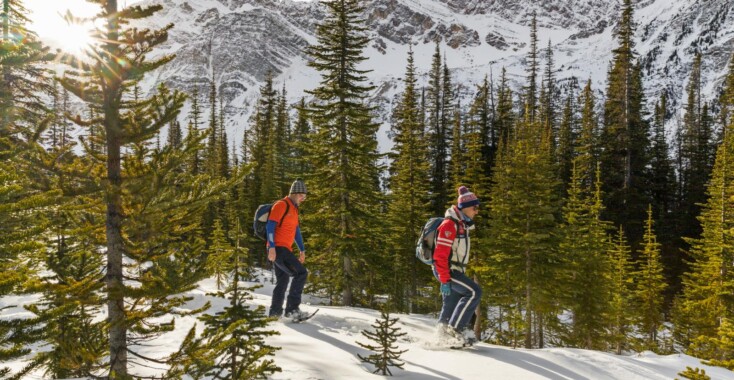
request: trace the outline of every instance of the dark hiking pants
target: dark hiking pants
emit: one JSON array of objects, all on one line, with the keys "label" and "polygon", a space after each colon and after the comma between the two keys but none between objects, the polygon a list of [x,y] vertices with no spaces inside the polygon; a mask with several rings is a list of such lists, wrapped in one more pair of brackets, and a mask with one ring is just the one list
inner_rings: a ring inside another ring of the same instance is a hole
[{"label": "dark hiking pants", "polygon": [[[276,259],[273,264],[276,278],[276,285],[273,291],[271,307],[270,306],[269,316],[278,316],[282,315],[286,289],[290,281],[290,289],[288,294],[285,312],[287,313],[293,310],[298,309],[301,302],[302,292],[307,278],[308,272],[304,266],[299,261],[297,256],[287,249],[283,247],[276,247]],[[289,279],[293,277],[292,281]]]}]

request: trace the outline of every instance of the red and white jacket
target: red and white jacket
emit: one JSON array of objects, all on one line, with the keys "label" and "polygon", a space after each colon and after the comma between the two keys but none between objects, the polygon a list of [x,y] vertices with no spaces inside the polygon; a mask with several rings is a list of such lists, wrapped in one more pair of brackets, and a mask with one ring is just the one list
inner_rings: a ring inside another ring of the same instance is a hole
[{"label": "red and white jacket", "polygon": [[470,243],[468,230],[472,229],[474,226],[467,226],[464,220],[464,214],[455,206],[453,206],[445,212],[445,219],[438,228],[436,244],[433,255],[435,268],[441,283],[446,283],[450,281],[451,277],[450,271],[454,269],[463,273],[469,261]]}]

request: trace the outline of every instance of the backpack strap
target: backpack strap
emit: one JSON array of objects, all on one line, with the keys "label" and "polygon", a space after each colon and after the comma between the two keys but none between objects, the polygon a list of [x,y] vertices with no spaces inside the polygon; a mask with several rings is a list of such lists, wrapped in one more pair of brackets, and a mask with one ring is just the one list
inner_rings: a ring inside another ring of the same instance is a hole
[{"label": "backpack strap", "polygon": [[282,226],[283,221],[286,215],[288,214],[290,207],[288,200],[284,198],[282,201],[286,204],[286,209],[280,220],[280,221],[278,224],[278,226]]}]

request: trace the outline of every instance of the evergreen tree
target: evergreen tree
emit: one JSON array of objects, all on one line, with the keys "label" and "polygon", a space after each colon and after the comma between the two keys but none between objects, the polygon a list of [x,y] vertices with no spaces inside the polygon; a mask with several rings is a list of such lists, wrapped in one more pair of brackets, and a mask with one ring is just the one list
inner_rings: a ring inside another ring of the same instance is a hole
[{"label": "evergreen tree", "polygon": [[[556,88],[555,71],[553,57],[553,53],[550,39],[546,51],[546,66],[542,84],[543,92],[541,90],[539,110],[544,132],[552,145],[552,150],[555,154],[555,142],[559,138],[556,121]],[[570,180],[570,176],[566,179]]]},{"label": "evergreen tree", "polygon": [[[199,96],[198,87],[195,87],[191,96],[191,108],[187,133],[187,136],[192,139],[199,133],[200,120],[201,116],[201,111],[199,103],[200,101]],[[202,158],[200,152],[196,151],[193,155],[192,159],[189,165],[190,171],[193,176],[201,173],[201,165]]]},{"label": "evergreen tree", "polygon": [[390,168],[388,219],[392,227],[389,241],[394,242],[394,247],[389,250],[394,257],[388,264],[391,269],[391,298],[394,306],[400,311],[415,312],[417,308],[418,287],[432,283],[433,277],[416,265],[422,265],[414,259],[415,242],[430,212],[429,189],[426,183],[430,170],[427,155],[427,143],[423,137],[421,114],[418,102],[413,54],[411,49],[408,54],[405,78],[405,88],[394,110],[392,131],[394,135],[393,151],[388,156],[392,162]]},{"label": "evergreen tree", "polygon": [[[43,93],[52,91],[45,65],[53,58],[34,33],[26,28],[28,13],[21,0],[5,0],[1,12],[2,34],[0,44],[0,153],[0,298],[24,292],[25,284],[35,271],[28,264],[30,259],[42,255],[43,239],[49,232],[51,222],[48,217],[48,211],[61,203],[59,191],[35,187],[32,178],[38,169],[28,164],[28,158],[45,151],[37,142],[38,136],[48,124],[46,108],[41,101]],[[30,345],[39,339],[36,319],[21,319],[5,316],[0,322],[0,378],[13,375],[9,367],[3,367],[2,363],[28,355]],[[8,308],[15,305],[6,303],[3,308]]]},{"label": "evergreen tree", "polygon": [[[559,176],[563,189],[562,195],[566,195],[566,189],[570,183],[576,154],[575,149],[577,137],[576,116],[575,107],[573,99],[575,95],[571,92],[568,96],[565,103],[558,135],[558,144],[555,151],[557,165],[558,163]],[[588,183],[589,179],[582,176],[590,173],[583,171],[579,173],[579,186],[583,186],[584,183]],[[582,162],[588,165],[588,158],[584,157]]]},{"label": "evergreen tree", "polygon": [[277,95],[275,110],[275,119],[274,132],[272,136],[272,147],[274,164],[273,171],[274,185],[278,194],[286,194],[290,187],[291,182],[288,176],[288,170],[292,165],[292,156],[288,142],[291,138],[290,122],[288,112],[288,106],[286,100],[286,90],[284,85],[281,93]]},{"label": "evergreen tree", "polygon": [[653,226],[653,212],[651,204],[648,208],[648,215],[645,233],[643,239],[643,248],[638,259],[637,269],[632,275],[635,280],[634,290],[632,295],[639,320],[638,324],[640,331],[645,337],[644,349],[658,350],[657,334],[663,323],[663,296],[666,286],[660,256],[660,247]]},{"label": "evergreen tree", "polygon": [[704,342],[709,351],[705,357],[710,358],[702,363],[712,365],[726,368],[730,370],[734,371],[734,324],[730,318],[724,318],[721,323],[717,337],[712,339],[700,339],[699,341]]},{"label": "evergreen tree", "polygon": [[498,148],[499,138],[494,121],[495,112],[493,108],[492,87],[486,75],[481,85],[477,86],[476,94],[468,113],[466,123],[468,128],[479,134],[480,140],[481,157],[483,168],[483,173],[486,178],[490,178],[494,164]]},{"label": "evergreen tree", "polygon": [[200,148],[201,139],[187,137],[179,150],[163,149],[158,152],[149,150],[150,141],[161,129],[176,117],[184,101],[184,95],[161,86],[151,98],[140,100],[135,89],[145,73],[160,67],[174,58],[166,55],[151,62],[144,58],[158,45],[166,41],[170,25],[160,30],[125,28],[131,21],[145,18],[160,10],[161,6],[132,6],[119,11],[116,0],[100,2],[101,10],[96,16],[107,25],[96,32],[101,45],[88,55],[91,64],[74,61],[67,77],[61,80],[62,85],[83,101],[99,109],[106,139],[106,155],[86,170],[92,173],[104,173],[105,182],[93,196],[102,201],[99,208],[105,211],[97,228],[104,228],[104,234],[96,234],[96,245],[105,247],[106,269],[98,281],[105,281],[104,298],[107,304],[107,337],[109,358],[105,370],[90,375],[98,376],[104,374],[112,379],[129,378],[128,354],[137,356],[145,363],[149,358],[140,355],[136,346],[174,327],[173,320],[156,322],[151,319],[167,314],[188,300],[180,294],[191,289],[207,272],[196,218],[203,210],[203,205],[230,185],[195,177],[171,169],[190,160],[193,152]]},{"label": "evergreen tree", "polygon": [[[716,162],[707,189],[708,201],[703,207],[699,220],[703,230],[700,238],[687,240],[691,245],[690,253],[692,257],[691,271],[683,276],[684,291],[680,309],[680,317],[687,321],[691,331],[679,331],[678,336],[689,336],[701,338],[715,338],[723,320],[734,318],[734,272],[732,256],[734,251],[734,239],[732,235],[734,228],[734,181],[731,174],[734,170],[734,125],[730,122],[723,134],[723,140],[717,151]],[[704,356],[705,351],[692,346],[688,351],[695,356]]]},{"label": "evergreen tree", "polygon": [[526,69],[528,73],[527,86],[525,89],[525,100],[523,105],[524,117],[527,123],[534,123],[536,120],[538,112],[538,94],[537,78],[539,70],[538,53],[537,20],[537,14],[533,11],[530,28],[530,49],[527,58],[527,64]]},{"label": "evergreen tree", "polygon": [[525,318],[523,328],[526,348],[542,346],[542,333],[533,341],[533,332],[539,332],[541,326],[533,317],[545,317],[559,310],[555,310],[552,280],[558,271],[557,243],[555,239],[556,217],[559,213],[559,203],[557,197],[557,184],[549,144],[541,145],[542,131],[539,123],[522,123],[518,128],[517,136],[500,155],[492,180],[494,187],[490,190],[489,219],[490,241],[494,242],[490,249],[491,265],[497,273],[504,275],[494,283],[497,293],[510,291],[512,299],[521,300]]},{"label": "evergreen tree", "polygon": [[674,206],[675,176],[673,165],[669,155],[669,148],[665,133],[665,124],[667,111],[667,94],[663,92],[659,101],[655,106],[655,111],[653,116],[654,136],[651,152],[650,164],[652,169],[651,178],[654,219],[661,221],[668,219]]},{"label": "evergreen tree", "polygon": [[180,121],[175,120],[170,123],[169,128],[167,143],[170,147],[176,148],[180,147],[182,140],[183,136]]},{"label": "evergreen tree", "polygon": [[723,141],[723,137],[726,126],[730,125],[734,119],[734,53],[729,62],[729,69],[724,82],[724,91],[721,93],[719,101],[720,109],[720,121],[719,123],[721,127],[719,133],[715,139],[716,143],[715,146],[718,146]]},{"label": "evergreen tree", "polygon": [[40,97],[44,93],[49,93],[51,88],[46,66],[54,57],[48,53],[48,48],[43,45],[34,32],[28,30],[26,26],[29,22],[28,13],[21,0],[4,0],[2,12],[2,39],[0,43],[0,66],[2,78],[0,82],[0,125],[0,136],[6,136],[23,132],[34,133],[38,124],[28,125],[18,121],[34,120],[39,121],[45,116],[46,110]]},{"label": "evergreen tree", "polygon": [[442,194],[438,195],[442,205],[441,212],[437,215],[441,215],[453,200],[455,171],[462,166],[461,159],[463,155],[460,136],[458,142],[453,140],[462,133],[461,124],[460,110],[455,97],[450,72],[444,55],[444,61],[441,79],[442,79],[441,92],[441,111],[440,126],[439,130],[445,131],[446,145],[449,149],[448,153],[451,161],[447,163],[447,170],[445,187]]},{"label": "evergreen tree", "polygon": [[297,112],[296,120],[293,129],[291,144],[289,148],[292,154],[293,164],[290,170],[290,178],[302,178],[312,170],[306,157],[306,147],[311,144],[311,126],[308,119],[307,112],[307,108],[304,97],[300,101],[296,108]]},{"label": "evergreen tree", "polygon": [[611,300],[611,310],[609,315],[609,319],[610,342],[616,354],[621,356],[623,349],[627,348],[632,333],[631,328],[633,321],[631,315],[632,294],[631,294],[633,282],[631,275],[633,269],[631,259],[630,247],[627,242],[623,228],[621,226],[613,242],[613,247],[610,253],[612,269],[610,277],[612,285],[610,294]]},{"label": "evergreen tree", "polygon": [[561,238],[559,249],[565,263],[563,273],[556,285],[570,291],[564,295],[564,304],[573,314],[573,323],[566,339],[569,344],[576,347],[601,350],[605,349],[610,301],[611,279],[608,275],[611,271],[611,263],[606,254],[612,248],[606,232],[610,228],[607,222],[601,221],[600,216],[603,209],[599,175],[597,177],[597,184],[595,192],[581,188],[581,177],[573,164],[571,180],[568,191],[568,198],[563,209],[563,221],[559,233]]},{"label": "evergreen tree", "polygon": [[604,176],[604,192],[607,197],[605,201],[607,214],[605,218],[625,227],[632,245],[636,246],[643,234],[642,222],[649,199],[646,177],[648,142],[648,126],[643,116],[644,102],[640,65],[635,63],[636,57],[633,40],[634,30],[632,0],[624,0],[620,22],[615,33],[620,46],[613,50],[613,58],[608,76],[607,95],[604,107],[604,124],[601,137],[602,147],[601,163]]},{"label": "evergreen tree", "polygon": [[448,164],[447,160],[449,151],[449,130],[447,120],[443,114],[445,104],[453,104],[444,102],[443,97],[444,93],[442,83],[441,56],[438,41],[436,46],[429,75],[428,89],[425,100],[427,117],[426,124],[428,141],[430,141],[429,150],[429,161],[432,165],[431,170],[431,185],[432,207],[434,215],[443,215],[446,198],[449,191]]},{"label": "evergreen tree", "polygon": [[497,133],[499,142],[498,146],[504,146],[509,143],[510,137],[514,135],[515,115],[513,109],[514,108],[513,104],[512,91],[509,85],[506,73],[506,69],[503,67],[498,90],[496,116],[494,120],[494,129]]},{"label": "evergreen tree", "polygon": [[315,131],[308,155],[315,171],[308,177],[310,185],[310,206],[318,212],[306,215],[304,225],[319,226],[319,231],[310,236],[313,244],[319,248],[316,255],[311,256],[314,268],[313,285],[326,288],[332,302],[340,292],[340,304],[354,305],[363,292],[354,292],[370,270],[364,263],[368,260],[368,253],[379,251],[380,225],[374,206],[381,203],[379,188],[379,176],[382,169],[378,162],[379,156],[376,137],[378,126],[371,118],[372,109],[365,103],[368,92],[374,88],[365,84],[367,71],[358,69],[357,65],[367,58],[361,55],[369,40],[362,15],[363,8],[357,0],[322,1],[328,11],[325,19],[317,28],[317,43],[308,49],[308,54],[314,59],[308,64],[322,74],[322,81],[317,88],[309,92],[315,99],[309,110]]},{"label": "evergreen tree", "polygon": [[704,108],[701,91],[701,74],[702,56],[698,52],[694,59],[691,75],[687,88],[687,101],[681,134],[681,147],[678,153],[682,162],[682,170],[680,174],[682,192],[680,202],[680,208],[677,213],[680,219],[678,223],[682,228],[679,233],[686,237],[696,238],[700,236],[701,230],[700,224],[696,219],[701,211],[701,206],[706,200],[706,183],[710,175],[711,163],[709,158],[712,138],[708,115],[704,118]]},{"label": "evergreen tree", "polygon": [[599,146],[599,130],[597,117],[595,109],[596,103],[593,91],[591,85],[591,80],[589,79],[580,96],[579,103],[581,105],[580,130],[578,136],[578,140],[575,145],[575,155],[579,158],[576,165],[583,188],[591,188],[599,159],[600,155]]},{"label": "evergreen tree", "polygon": [[[449,177],[451,181],[451,187],[457,187],[464,183],[463,178],[467,163],[465,160],[465,148],[464,133],[460,115],[458,110],[460,106],[457,104],[454,114],[452,130],[451,151],[451,158],[449,170]],[[451,202],[449,201],[444,208],[449,207]]]},{"label": "evergreen tree", "polygon": [[220,219],[216,219],[214,223],[214,227],[211,238],[211,242],[207,250],[209,272],[215,276],[217,288],[219,291],[224,285],[227,279],[229,273],[227,264],[232,257],[232,249],[225,237],[225,233]]},{"label": "evergreen tree", "polygon": [[[273,356],[277,348],[269,345],[264,341],[267,337],[280,334],[275,331],[265,329],[270,321],[265,314],[265,307],[260,305],[252,309],[247,303],[253,300],[252,292],[261,286],[248,287],[244,282],[247,277],[244,254],[238,243],[235,247],[222,252],[223,257],[227,257],[222,262],[223,269],[231,279],[224,291],[212,295],[229,300],[229,305],[224,310],[213,315],[204,315],[199,318],[205,325],[201,341],[191,340],[184,343],[182,351],[195,351],[196,346],[203,347],[205,354],[189,355],[188,363],[181,368],[183,373],[192,375],[196,378],[207,376],[217,379],[263,379],[281,370],[269,356]],[[200,360],[201,356],[209,360]]]},{"label": "evergreen tree", "polygon": [[[45,192],[32,189],[25,170],[18,170],[23,162],[7,136],[0,138],[0,298],[24,292],[25,285],[34,272],[28,263],[31,258],[42,255],[43,247],[42,236],[47,233],[50,224],[45,210],[58,203],[56,192]],[[0,323],[0,363],[24,356],[31,352],[29,346],[39,339],[35,321],[11,318],[4,318]],[[5,378],[11,374],[10,368],[0,366],[0,378]]]},{"label": "evergreen tree", "polygon": [[374,331],[362,330],[362,335],[370,340],[376,342],[376,344],[367,344],[356,342],[362,347],[375,353],[365,357],[357,355],[362,361],[375,365],[374,373],[380,372],[383,376],[388,375],[392,376],[391,367],[403,368],[404,363],[400,361],[400,355],[408,351],[406,350],[400,350],[395,344],[400,337],[407,335],[407,333],[401,331],[400,327],[395,326],[399,318],[391,318],[389,311],[381,310],[381,319],[376,320],[372,326]]},{"label": "evergreen tree", "polygon": [[254,124],[251,129],[255,130],[250,139],[252,157],[250,161],[253,165],[253,183],[255,194],[259,194],[256,204],[271,202],[281,196],[274,181],[275,177],[275,167],[276,153],[274,149],[274,137],[276,125],[276,113],[277,91],[273,89],[272,73],[268,72],[264,83],[260,90],[260,98],[255,113]]}]

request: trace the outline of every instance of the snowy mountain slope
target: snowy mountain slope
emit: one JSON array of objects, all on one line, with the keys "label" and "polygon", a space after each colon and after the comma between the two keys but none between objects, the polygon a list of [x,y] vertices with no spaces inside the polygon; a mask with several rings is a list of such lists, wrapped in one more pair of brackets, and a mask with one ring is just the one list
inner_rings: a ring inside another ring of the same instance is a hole
[{"label": "snowy mountain slope", "polygon": [[[369,57],[362,68],[374,70],[369,76],[376,89],[371,100],[377,107],[380,121],[387,122],[395,94],[400,91],[408,46],[412,45],[422,85],[427,83],[426,76],[437,38],[459,89],[462,104],[466,105],[475,85],[486,75],[498,76],[502,67],[506,67],[512,84],[518,89],[525,80],[525,58],[528,48],[530,14],[538,12],[540,48],[551,42],[561,84],[574,77],[581,82],[591,79],[598,93],[603,94],[611,52],[617,43],[613,37],[620,2],[604,0],[550,0],[535,2],[516,0],[372,0],[365,3],[365,19],[371,31],[372,42],[364,54]],[[221,86],[229,123],[229,135],[240,139],[266,73],[271,70],[275,73],[277,87],[285,84],[291,103],[296,102],[318,83],[318,73],[307,67],[303,47],[315,41],[315,26],[325,15],[320,3],[286,0],[147,0],[165,5],[164,11],[145,22],[147,26],[159,26],[171,22],[176,25],[163,52],[177,54],[177,58],[148,79],[148,89],[161,80],[186,91],[205,86],[211,76]],[[697,49],[704,54],[703,81],[706,100],[716,99],[730,57],[734,51],[734,4],[729,0],[644,0],[636,5],[636,47],[643,66],[648,103],[653,103],[662,89],[668,92],[671,108],[680,107],[693,56]],[[389,149],[390,143],[382,129],[380,137],[381,149]]]},{"label": "snowy mountain slope", "polygon": [[[409,350],[401,356],[405,364],[404,370],[392,369],[395,379],[449,379],[538,380],[542,379],[565,380],[569,379],[604,380],[671,380],[687,366],[704,368],[713,380],[734,379],[734,374],[726,369],[701,365],[698,360],[686,355],[659,356],[649,352],[636,355],[619,356],[607,353],[577,349],[557,348],[531,350],[517,349],[480,343],[475,348],[466,350],[427,349],[434,340],[435,316],[392,314],[400,320],[398,325],[407,335],[398,341],[399,348]],[[273,359],[283,371],[272,376],[272,379],[293,380],[297,379],[352,380],[384,378],[373,374],[370,365],[362,363],[356,355],[368,355],[368,351],[360,347],[356,342],[369,343],[360,332],[369,328],[380,315],[378,311],[358,308],[323,306],[318,298],[305,296],[303,310],[321,309],[309,322],[298,324],[282,321],[272,323],[269,327],[281,334],[268,338],[267,343],[281,348]],[[196,323],[200,330],[203,325],[193,317],[177,318],[175,331],[149,343],[142,353],[159,357],[176,349],[189,329]],[[211,301],[213,307],[207,313],[216,313],[229,304],[226,300],[206,295],[217,290],[213,279],[201,282],[199,289],[189,293],[194,298],[185,309],[200,307],[207,301]],[[273,286],[270,282],[271,272],[261,273],[261,281],[265,286],[256,291],[252,305],[269,306]],[[139,375],[161,375],[163,368],[135,368]],[[26,380],[42,379],[41,374],[34,374]],[[17,361],[12,367],[19,368],[23,364]]]}]

